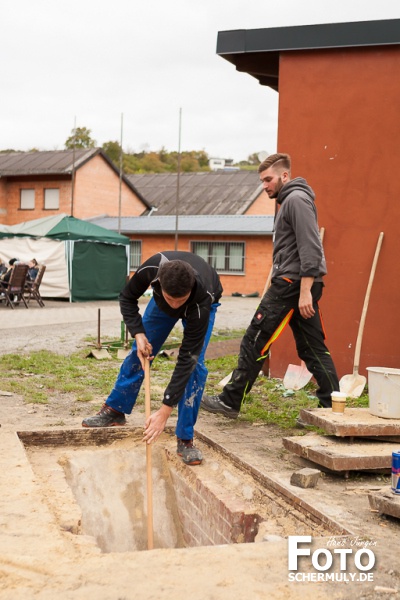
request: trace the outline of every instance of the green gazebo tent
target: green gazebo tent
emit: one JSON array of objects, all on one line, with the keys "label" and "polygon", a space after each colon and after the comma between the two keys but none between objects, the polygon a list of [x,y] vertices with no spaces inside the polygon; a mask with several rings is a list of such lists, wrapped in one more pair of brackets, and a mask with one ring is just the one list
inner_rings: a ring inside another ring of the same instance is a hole
[{"label": "green gazebo tent", "polygon": [[46,264],[47,268],[40,288],[42,297],[57,298],[68,298],[74,302],[94,300],[115,300],[124,286],[129,272],[129,238],[91,223],[62,214],[55,216],[38,219],[11,226],[0,225],[0,257],[7,263],[9,259],[14,257],[26,263],[34,257],[40,263]]}]

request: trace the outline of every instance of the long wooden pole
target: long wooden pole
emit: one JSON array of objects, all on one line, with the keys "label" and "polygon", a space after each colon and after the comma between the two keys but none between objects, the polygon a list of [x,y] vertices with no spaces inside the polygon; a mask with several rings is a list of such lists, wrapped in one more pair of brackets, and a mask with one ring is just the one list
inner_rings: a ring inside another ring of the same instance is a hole
[{"label": "long wooden pole", "polygon": [[[153,502],[152,479],[152,445],[146,442],[146,456],[147,478],[147,519],[148,549],[150,550],[154,548],[153,541]],[[150,416],[151,412],[150,395],[150,365],[148,360],[146,360],[145,365],[145,411],[146,421]]]}]

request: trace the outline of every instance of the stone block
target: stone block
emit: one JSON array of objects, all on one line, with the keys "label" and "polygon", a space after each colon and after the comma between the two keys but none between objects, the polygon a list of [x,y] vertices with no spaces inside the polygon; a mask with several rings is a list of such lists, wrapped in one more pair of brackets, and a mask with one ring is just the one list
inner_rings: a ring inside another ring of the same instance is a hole
[{"label": "stone block", "polygon": [[308,468],[304,468],[300,470],[293,473],[290,480],[291,485],[303,488],[316,488],[321,473],[318,469]]}]

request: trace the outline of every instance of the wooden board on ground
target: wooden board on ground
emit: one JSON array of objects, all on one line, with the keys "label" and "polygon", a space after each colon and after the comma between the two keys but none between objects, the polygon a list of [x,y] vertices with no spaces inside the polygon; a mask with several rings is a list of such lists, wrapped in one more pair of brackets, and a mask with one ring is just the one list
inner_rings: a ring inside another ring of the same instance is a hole
[{"label": "wooden board on ground", "polygon": [[344,471],[379,470],[391,468],[392,453],[398,446],[393,444],[376,441],[358,440],[352,443],[347,440],[328,436],[314,435],[305,435],[286,438],[282,440],[284,447],[293,453],[301,457],[334,471]]},{"label": "wooden board on ground", "polygon": [[380,513],[394,517],[400,519],[400,495],[396,495],[392,493],[391,488],[387,488],[386,490],[382,490],[378,492],[368,494],[368,498],[371,509]]},{"label": "wooden board on ground", "polygon": [[400,436],[400,419],[387,419],[375,416],[370,413],[368,408],[347,408],[343,414],[333,413],[330,408],[305,409],[300,410],[300,417],[306,423],[320,428],[329,434],[341,437],[367,437],[390,436]]}]

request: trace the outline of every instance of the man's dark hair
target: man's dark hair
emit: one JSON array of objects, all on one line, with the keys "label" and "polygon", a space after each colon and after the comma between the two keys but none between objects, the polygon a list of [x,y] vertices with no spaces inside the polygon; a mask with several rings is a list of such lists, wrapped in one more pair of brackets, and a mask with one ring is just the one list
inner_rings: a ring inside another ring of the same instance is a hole
[{"label": "man's dark hair", "polygon": [[16,258],[12,258],[9,260],[9,264],[10,266],[14,265],[14,263],[18,262],[18,259]]},{"label": "man's dark hair", "polygon": [[258,168],[258,172],[260,173],[268,169],[273,166],[275,170],[275,168],[280,169],[283,171],[288,171],[290,175],[291,165],[291,158],[289,154],[280,153],[276,153],[269,156],[260,164]]},{"label": "man's dark hair", "polygon": [[167,294],[174,298],[180,298],[191,292],[196,281],[194,269],[187,263],[181,260],[175,260],[161,264],[158,274],[161,287]]}]

